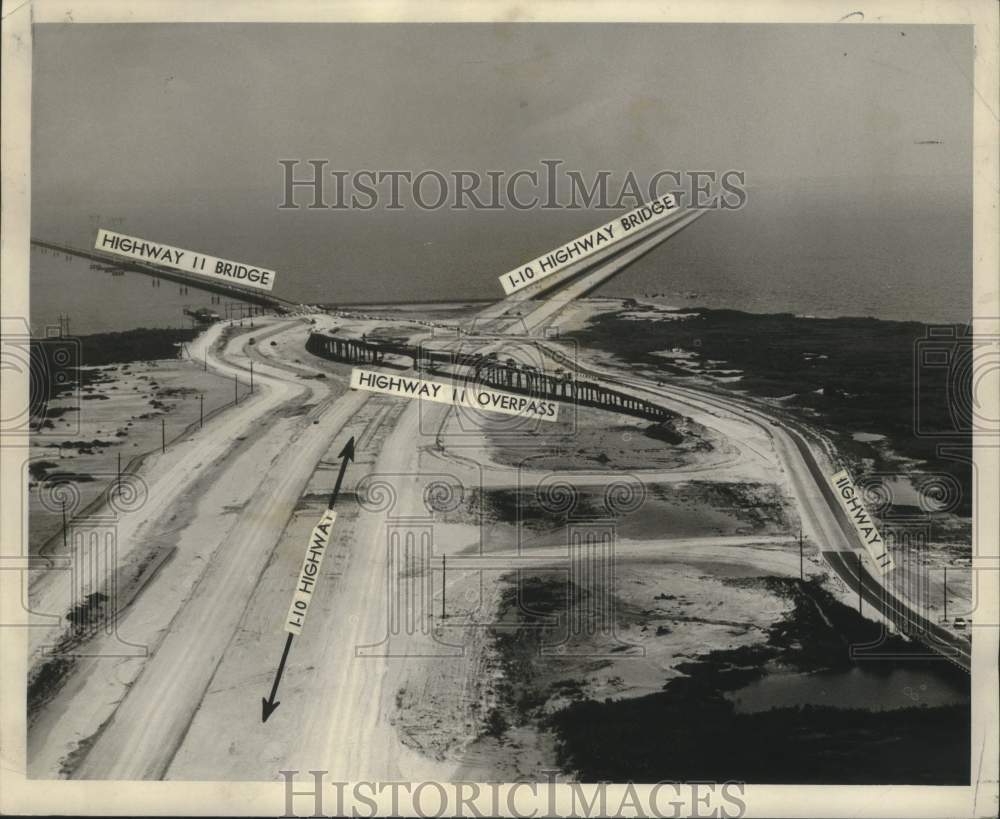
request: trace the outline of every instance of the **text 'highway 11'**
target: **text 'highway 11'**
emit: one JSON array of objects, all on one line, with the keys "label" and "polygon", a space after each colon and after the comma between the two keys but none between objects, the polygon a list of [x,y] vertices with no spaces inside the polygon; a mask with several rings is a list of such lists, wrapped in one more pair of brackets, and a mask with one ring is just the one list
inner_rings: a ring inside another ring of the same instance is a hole
[{"label": "text 'highway 11'", "polygon": [[883,576],[893,570],[895,564],[888,552],[888,547],[878,531],[875,523],[860,500],[858,491],[848,472],[843,470],[829,478],[854,528],[858,534],[870,556]]}]

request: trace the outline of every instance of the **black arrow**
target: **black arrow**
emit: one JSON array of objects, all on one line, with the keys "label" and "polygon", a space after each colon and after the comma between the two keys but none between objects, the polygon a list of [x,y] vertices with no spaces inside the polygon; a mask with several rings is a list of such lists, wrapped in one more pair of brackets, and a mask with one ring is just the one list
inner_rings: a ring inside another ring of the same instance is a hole
[{"label": "black arrow", "polygon": [[346,469],[347,463],[354,460],[354,437],[352,436],[338,455],[342,460],[338,476],[328,504],[328,509],[332,509],[338,496]]},{"label": "black arrow", "polygon": [[273,685],[268,698],[262,698],[262,722],[266,722],[269,717],[281,702],[275,701],[275,697],[291,645],[293,638],[293,634],[289,633],[286,640]]},{"label": "black arrow", "polygon": [[[270,716],[280,704],[275,698],[283,671],[290,649],[294,635],[289,633],[287,637],[274,681],[268,698],[262,698],[262,722],[266,722]],[[328,504],[328,509],[332,509],[339,494],[348,461],[353,461],[354,455],[354,439],[353,435],[338,455],[342,460],[338,476]]]}]

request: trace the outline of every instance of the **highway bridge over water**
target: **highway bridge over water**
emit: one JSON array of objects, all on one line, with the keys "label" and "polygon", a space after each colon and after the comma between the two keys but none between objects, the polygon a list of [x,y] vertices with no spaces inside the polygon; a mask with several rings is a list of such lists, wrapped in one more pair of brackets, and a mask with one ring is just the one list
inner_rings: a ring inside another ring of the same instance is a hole
[{"label": "highway bridge over water", "polygon": [[251,304],[255,304],[280,313],[285,313],[304,310],[305,306],[270,294],[264,291],[169,268],[153,263],[136,261],[94,250],[84,250],[59,243],[31,238],[31,244],[37,247],[58,253],[80,257],[118,269],[163,279],[194,287],[201,290],[234,298]]}]

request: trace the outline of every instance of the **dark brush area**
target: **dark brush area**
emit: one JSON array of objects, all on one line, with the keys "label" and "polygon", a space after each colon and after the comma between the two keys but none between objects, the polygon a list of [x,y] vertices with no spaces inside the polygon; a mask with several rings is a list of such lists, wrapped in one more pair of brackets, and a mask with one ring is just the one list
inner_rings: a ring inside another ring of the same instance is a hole
[{"label": "dark brush area", "polygon": [[[668,681],[663,692],[631,699],[576,702],[550,716],[547,721],[558,737],[558,764],[584,781],[734,780],[765,784],[967,784],[969,780],[970,705],[919,707],[882,711],[809,705],[781,707],[758,713],[738,713],[725,695],[768,673],[769,662],[806,671],[849,668],[853,663],[848,649],[852,642],[866,642],[877,637],[878,627],[832,597],[816,582],[761,576],[729,581],[734,585],[759,585],[794,601],[794,609],[770,631],[766,644],[732,650],[719,650],[677,667],[687,676]],[[888,675],[893,669],[922,667],[968,687],[969,676],[940,660],[883,659],[869,670]],[[901,638],[890,636],[880,649],[907,648]]]},{"label": "dark brush area", "polygon": [[[934,325],[935,332],[950,333],[954,338],[928,340],[929,324],[862,318],[806,318],[788,314],[752,314],[739,311],[694,308],[681,310],[688,318],[665,320],[659,310],[649,310],[649,321],[624,318],[615,313],[598,314],[584,329],[566,335],[576,341],[614,353],[628,362],[688,379],[692,373],[655,354],[675,347],[698,353],[702,361],[723,361],[716,368],[743,370],[743,379],[728,386],[767,399],[795,394],[783,405],[809,423],[838,430],[837,445],[847,455],[874,458],[878,469],[892,471],[893,466],[876,447],[853,441],[851,432],[881,433],[896,454],[923,462],[929,471],[949,473],[963,487],[957,514],[971,516],[971,466],[967,462],[938,453],[939,443],[970,449],[970,382],[965,367],[970,349],[967,325]],[[922,353],[929,347],[942,352],[928,364]],[[630,312],[642,312],[642,305],[630,306]]]},{"label": "dark brush area", "polygon": [[[30,346],[30,404],[32,417],[57,417],[47,411],[47,401],[104,378],[100,373],[91,370],[81,371],[79,367],[88,367],[163,359],[178,358],[178,344],[191,341],[200,331],[193,329],[154,329],[141,328],[129,331],[95,334],[76,337],[33,339]],[[86,399],[92,396],[81,396]]]}]

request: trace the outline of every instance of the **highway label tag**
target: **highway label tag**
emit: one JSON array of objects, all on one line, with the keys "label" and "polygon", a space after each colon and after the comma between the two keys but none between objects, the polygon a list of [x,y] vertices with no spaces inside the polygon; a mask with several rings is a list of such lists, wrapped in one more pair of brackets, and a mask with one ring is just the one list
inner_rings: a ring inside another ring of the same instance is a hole
[{"label": "highway label tag", "polygon": [[95,249],[104,252],[203,276],[222,282],[268,291],[272,290],[276,275],[274,271],[227,260],[101,229],[97,233]]},{"label": "highway label tag", "polygon": [[666,194],[630,212],[567,243],[552,251],[500,276],[499,281],[508,296],[524,288],[604,249],[625,238],[630,232],[642,226],[648,226],[664,218],[679,207],[671,194]]},{"label": "highway label tag", "polygon": [[856,487],[847,471],[843,470],[830,477],[830,481],[842,505],[869,554],[883,576],[894,570],[894,564],[883,539],[878,531],[874,521],[865,509],[859,497]]},{"label": "highway label tag", "polygon": [[513,415],[518,415],[550,421],[558,421],[558,402],[478,387],[474,385],[459,386],[354,368],[352,372],[351,389],[358,389],[382,394],[413,398]]},{"label": "highway label tag", "polygon": [[315,586],[322,561],[330,540],[330,532],[337,515],[332,509],[327,509],[319,522],[312,531],[291,605],[286,619],[285,630],[292,635],[300,635]]}]

